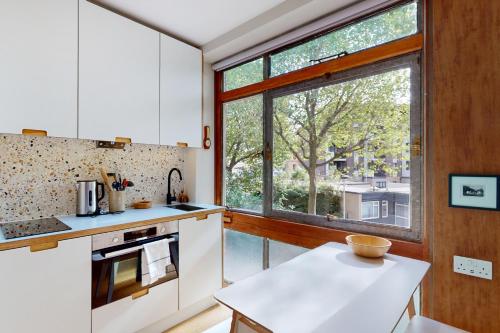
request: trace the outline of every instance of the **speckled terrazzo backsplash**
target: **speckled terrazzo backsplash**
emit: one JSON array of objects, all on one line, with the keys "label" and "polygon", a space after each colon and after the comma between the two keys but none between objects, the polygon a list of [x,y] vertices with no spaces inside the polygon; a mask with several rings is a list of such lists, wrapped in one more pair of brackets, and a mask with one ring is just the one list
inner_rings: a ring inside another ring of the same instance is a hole
[{"label": "speckled terrazzo backsplash", "polygon": [[[71,139],[36,137],[0,134],[0,222],[33,219],[53,216],[75,214],[76,204],[76,181],[97,179],[100,183],[102,180],[98,168],[103,167],[109,172],[119,172],[122,177],[134,181],[135,187],[127,189],[127,204],[144,199],[160,203],[166,200],[168,170],[174,167],[184,170],[184,153],[182,149],[171,147],[139,144],[127,145],[123,150],[107,149],[97,149],[95,141]],[[172,186],[178,192],[180,188],[178,176],[174,173]],[[100,205],[107,209],[107,195]]]}]

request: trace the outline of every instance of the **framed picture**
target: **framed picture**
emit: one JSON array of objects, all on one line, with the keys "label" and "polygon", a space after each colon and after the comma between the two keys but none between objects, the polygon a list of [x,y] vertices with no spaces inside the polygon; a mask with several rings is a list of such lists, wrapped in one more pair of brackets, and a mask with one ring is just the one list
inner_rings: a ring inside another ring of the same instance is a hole
[{"label": "framed picture", "polygon": [[454,174],[449,174],[449,206],[451,207],[470,208],[492,210],[500,210],[500,176],[492,175],[476,175]]}]

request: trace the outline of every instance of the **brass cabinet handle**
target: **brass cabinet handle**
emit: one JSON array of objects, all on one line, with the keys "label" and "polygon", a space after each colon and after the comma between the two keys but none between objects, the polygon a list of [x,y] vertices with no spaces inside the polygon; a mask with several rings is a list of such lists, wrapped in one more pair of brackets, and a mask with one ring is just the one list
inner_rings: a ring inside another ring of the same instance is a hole
[{"label": "brass cabinet handle", "polygon": [[29,129],[22,129],[22,133],[23,135],[38,136],[47,136],[48,134],[49,133],[45,130]]},{"label": "brass cabinet handle", "polygon": [[232,221],[231,217],[227,216],[223,216],[223,222],[226,223],[231,223]]},{"label": "brass cabinet handle", "polygon": [[37,252],[46,250],[53,249],[58,247],[58,242],[56,241],[52,242],[38,244],[35,244],[30,246],[30,252]]},{"label": "brass cabinet handle", "polygon": [[177,142],[177,146],[182,148],[186,148],[188,147],[188,143],[182,142]]},{"label": "brass cabinet handle", "polygon": [[204,220],[208,219],[208,214],[204,214],[206,215],[196,215],[195,217],[197,222],[198,221]]},{"label": "brass cabinet handle", "polygon": [[123,137],[116,137],[115,140],[115,142],[121,143],[130,144],[132,143],[132,139],[131,138]]},{"label": "brass cabinet handle", "polygon": [[149,293],[149,288],[145,288],[147,289],[144,289],[132,294],[131,296],[133,300],[137,299],[146,295]]}]

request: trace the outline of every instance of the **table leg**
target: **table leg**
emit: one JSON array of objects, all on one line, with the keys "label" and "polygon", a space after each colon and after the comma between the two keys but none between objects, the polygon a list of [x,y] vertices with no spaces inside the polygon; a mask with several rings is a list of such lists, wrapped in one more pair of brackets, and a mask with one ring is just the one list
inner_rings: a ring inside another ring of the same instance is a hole
[{"label": "table leg", "polygon": [[239,317],[240,317],[239,313],[233,310],[232,321],[231,326],[230,333],[237,333],[238,331],[238,325]]},{"label": "table leg", "polygon": [[409,315],[410,321],[416,314],[414,300],[413,295],[412,295],[408,304],[407,308]]},{"label": "table leg", "polygon": [[250,329],[252,332],[261,333],[272,333],[271,331],[256,323],[241,314],[236,311],[233,310],[233,313],[230,333],[238,333],[239,331],[239,325],[240,323],[244,324],[245,328],[245,329],[242,330],[247,333]]}]

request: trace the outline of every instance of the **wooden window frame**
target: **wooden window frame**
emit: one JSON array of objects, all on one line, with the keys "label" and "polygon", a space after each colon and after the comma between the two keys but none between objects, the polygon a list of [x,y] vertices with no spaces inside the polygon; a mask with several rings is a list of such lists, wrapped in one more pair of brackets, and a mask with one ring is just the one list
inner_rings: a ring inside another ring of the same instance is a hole
[{"label": "wooden window frame", "polygon": [[[264,81],[227,91],[223,91],[223,71],[216,71],[214,77],[215,106],[214,111],[214,164],[215,204],[223,205],[223,104],[232,101],[264,93],[270,90],[323,77],[327,77],[333,74],[405,55],[424,51],[424,33],[420,31],[413,35],[369,48],[338,58],[273,77],[269,77],[269,59],[270,53],[264,55]],[[299,223],[284,219],[268,217],[236,210],[228,210],[225,214],[225,228],[227,228],[308,248],[312,248],[330,241],[345,242],[345,237],[352,232],[343,230]],[[429,254],[425,247],[425,233],[419,242],[392,239],[393,245],[390,252],[418,259],[423,259]],[[423,10],[420,9],[418,14],[419,26],[425,26],[421,23]],[[409,1],[404,1],[390,6],[392,7],[404,4]],[[425,229],[425,219],[422,218],[422,229]],[[422,113],[425,113],[425,103],[422,103]],[[310,39],[317,37],[317,35],[299,42],[305,42]],[[426,177],[421,177],[423,183]],[[284,48],[292,47],[292,44]],[[425,132],[425,126],[421,127]],[[365,16],[368,17],[376,13]]]}]

